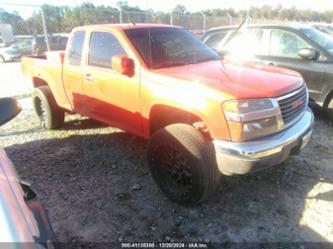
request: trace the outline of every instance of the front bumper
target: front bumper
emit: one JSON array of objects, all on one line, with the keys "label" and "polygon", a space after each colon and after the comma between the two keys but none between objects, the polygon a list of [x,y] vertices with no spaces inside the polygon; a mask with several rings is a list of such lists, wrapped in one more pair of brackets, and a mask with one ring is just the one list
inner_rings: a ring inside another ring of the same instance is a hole
[{"label": "front bumper", "polygon": [[216,156],[218,167],[221,173],[228,175],[239,174],[245,174],[257,171],[274,166],[284,161],[292,154],[296,154],[307,145],[311,137],[314,120],[313,112],[308,108],[305,112],[302,118],[290,127],[279,133],[253,141],[241,142],[235,142],[216,140],[213,141],[216,153]]}]

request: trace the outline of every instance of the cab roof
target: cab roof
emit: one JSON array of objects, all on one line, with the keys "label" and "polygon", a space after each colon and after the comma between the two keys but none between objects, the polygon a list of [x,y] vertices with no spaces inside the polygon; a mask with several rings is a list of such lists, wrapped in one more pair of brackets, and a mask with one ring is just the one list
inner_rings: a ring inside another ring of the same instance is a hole
[{"label": "cab roof", "polygon": [[[300,23],[296,23],[290,22],[291,23],[286,23],[268,24],[270,23],[264,24],[247,24],[246,26],[250,28],[256,28],[254,27],[261,28],[266,28],[273,27],[278,28],[276,27],[283,28],[289,28],[297,30],[312,29],[313,29],[313,26],[305,24]],[[239,27],[237,26],[239,25],[233,25],[229,26],[222,26],[209,29],[207,32],[211,32],[223,30],[231,30]]]},{"label": "cab roof", "polygon": [[131,29],[150,28],[167,28],[165,27],[174,28],[181,28],[181,27],[169,25],[161,24],[140,23],[134,23],[136,24],[130,23],[125,23],[123,24],[107,24],[89,25],[83,26],[72,29],[75,30],[84,30],[91,29],[89,30],[98,29],[109,29],[126,30]]}]

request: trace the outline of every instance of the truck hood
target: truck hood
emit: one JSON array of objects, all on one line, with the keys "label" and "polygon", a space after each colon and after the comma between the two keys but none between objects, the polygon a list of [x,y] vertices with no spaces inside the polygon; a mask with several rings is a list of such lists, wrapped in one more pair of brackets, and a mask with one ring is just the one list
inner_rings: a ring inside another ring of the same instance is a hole
[{"label": "truck hood", "polygon": [[283,95],[300,87],[303,83],[302,77],[297,72],[279,67],[243,62],[231,62],[225,63],[221,61],[210,61],[208,62],[167,68],[163,68],[155,70],[156,73],[186,81],[200,83],[229,94],[237,98],[254,98],[275,97]]}]

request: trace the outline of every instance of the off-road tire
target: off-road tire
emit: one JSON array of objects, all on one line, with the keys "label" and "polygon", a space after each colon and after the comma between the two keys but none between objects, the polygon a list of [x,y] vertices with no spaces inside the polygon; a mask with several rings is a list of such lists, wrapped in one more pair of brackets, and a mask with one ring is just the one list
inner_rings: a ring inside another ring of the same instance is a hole
[{"label": "off-road tire", "polygon": [[152,136],[149,143],[147,152],[149,168],[154,179],[164,194],[172,201],[185,206],[193,206],[204,200],[214,192],[219,183],[221,175],[217,166],[213,146],[211,142],[205,140],[203,136],[198,130],[191,126],[186,124],[172,124],[155,132]]},{"label": "off-road tire", "polygon": [[64,123],[64,112],[57,104],[49,87],[47,86],[40,86],[42,87],[35,88],[32,94],[33,106],[36,114],[40,121],[42,127],[49,130],[60,128]]}]

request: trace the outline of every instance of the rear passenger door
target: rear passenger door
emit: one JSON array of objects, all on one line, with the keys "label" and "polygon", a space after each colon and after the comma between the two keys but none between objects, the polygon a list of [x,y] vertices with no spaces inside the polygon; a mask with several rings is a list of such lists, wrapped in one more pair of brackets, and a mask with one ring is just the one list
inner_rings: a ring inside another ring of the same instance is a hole
[{"label": "rear passenger door", "polygon": [[86,103],[89,109],[89,116],[106,123],[126,130],[135,134],[139,134],[142,132],[141,125],[141,121],[139,97],[139,69],[137,68],[134,76],[130,77],[121,74],[112,69],[111,60],[114,55],[129,55],[118,39],[111,31],[93,31],[90,36],[89,47],[89,52],[84,72],[84,91],[86,98]]}]

